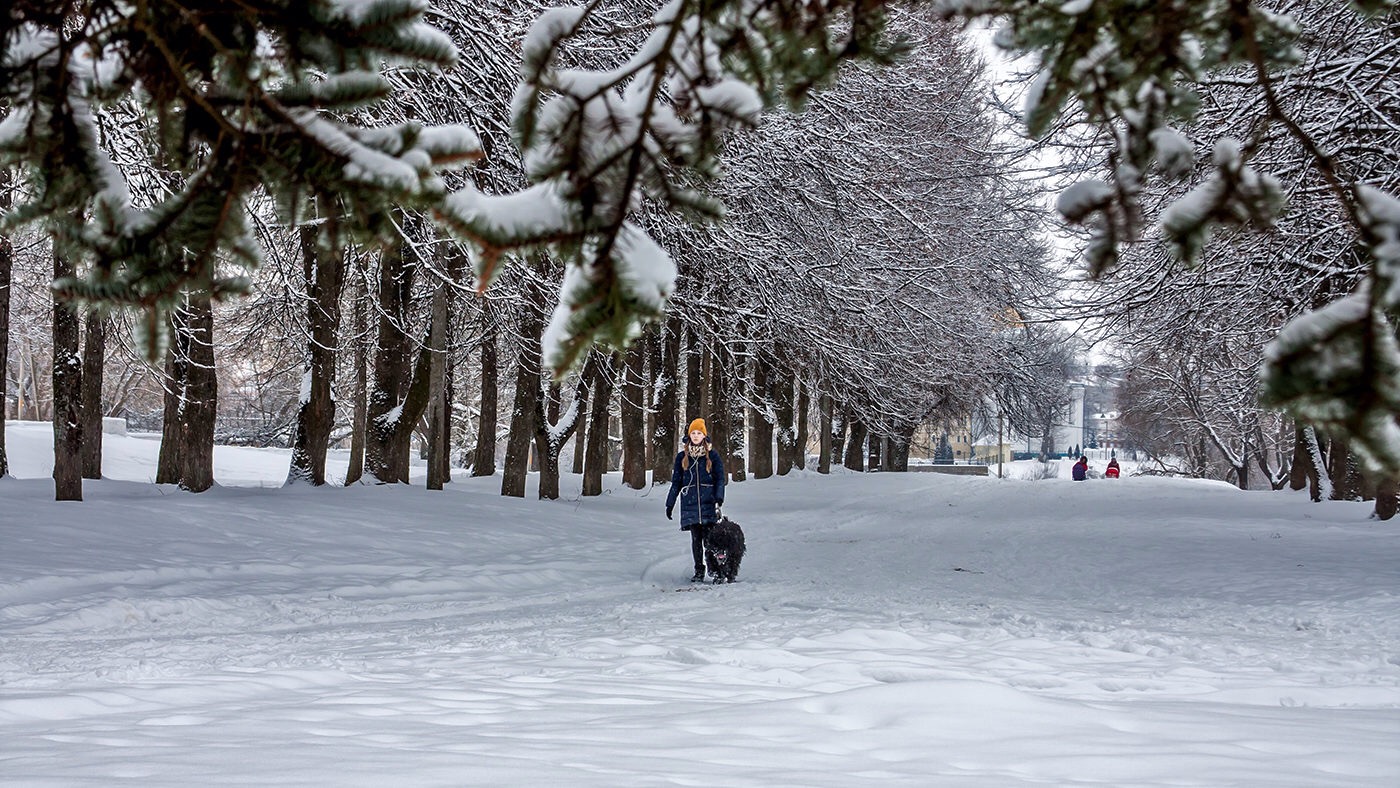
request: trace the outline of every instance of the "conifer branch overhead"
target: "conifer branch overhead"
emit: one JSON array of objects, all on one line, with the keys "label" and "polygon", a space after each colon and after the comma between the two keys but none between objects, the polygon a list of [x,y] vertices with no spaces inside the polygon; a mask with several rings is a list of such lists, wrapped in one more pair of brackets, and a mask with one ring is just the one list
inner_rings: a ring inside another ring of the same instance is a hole
[{"label": "conifer branch overhead", "polygon": [[[0,105],[9,109],[0,126],[0,166],[17,166],[29,176],[29,198],[6,221],[43,221],[72,251],[91,260],[90,274],[57,284],[60,296],[164,312],[187,290],[205,290],[218,297],[243,291],[247,281],[241,272],[258,264],[259,251],[246,226],[247,203],[255,189],[267,188],[295,221],[301,195],[337,194],[360,212],[342,238],[386,222],[373,219],[396,206],[431,207],[447,193],[437,171],[468,163],[481,154],[476,135],[462,128],[425,129],[417,123],[370,131],[343,121],[347,110],[384,100],[391,91],[378,71],[385,60],[435,68],[453,65],[457,56],[449,38],[421,22],[426,0],[212,2],[77,0],[55,4],[16,3],[0,27]],[[147,160],[116,167],[100,126],[122,101],[140,108],[141,148]],[[128,184],[127,172],[164,173],[158,183]]]}]

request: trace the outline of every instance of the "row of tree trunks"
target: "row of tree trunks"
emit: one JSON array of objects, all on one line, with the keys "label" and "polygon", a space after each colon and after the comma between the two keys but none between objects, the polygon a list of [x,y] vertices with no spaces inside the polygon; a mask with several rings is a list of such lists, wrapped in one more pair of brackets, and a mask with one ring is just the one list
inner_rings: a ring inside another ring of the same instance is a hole
[{"label": "row of tree trunks", "polygon": [[[410,334],[411,293],[421,262],[414,242],[419,223],[404,216],[402,223],[409,236],[381,256],[374,298],[378,309],[372,354],[368,342],[368,290],[363,275],[353,277],[353,364],[355,371],[350,459],[345,484],[356,484],[368,477],[378,483],[408,483],[413,434],[425,417],[429,488],[439,489],[450,480],[453,371],[446,360],[451,328],[451,286],[444,281],[434,294],[427,333],[420,346]],[[287,483],[325,484],[325,460],[336,415],[332,391],[341,320],[341,304],[348,269],[344,255],[329,252],[318,228],[307,226],[299,230],[307,292],[315,296],[308,303],[307,377],[297,421]],[[439,261],[454,282],[461,276],[465,260],[453,256]]]},{"label": "row of tree trunks", "polygon": [[[100,479],[102,475],[103,389],[108,320],[101,310],[89,310],[84,328],[75,304],[56,299],[53,306],[53,362],[52,366],[55,500],[83,500],[83,478]],[[213,450],[217,400],[217,377],[214,360],[212,303],[207,295],[191,295],[171,316],[172,341],[167,357],[165,420],[156,478],[157,483],[173,483],[196,493],[213,487]],[[8,342],[9,257],[0,256],[0,335]],[[54,279],[74,276],[76,268],[62,253],[54,253]],[[7,471],[0,451],[0,475]],[[0,413],[0,434],[3,434],[3,417]],[[0,361],[0,381],[4,370]]]},{"label": "row of tree trunks", "polygon": [[1368,476],[1361,471],[1360,465],[1346,441],[1328,437],[1315,427],[1299,424],[1295,426],[1295,441],[1287,480],[1289,488],[1295,491],[1308,489],[1310,497],[1315,503],[1325,500],[1375,500],[1373,517],[1386,521],[1393,518],[1400,506],[1400,480],[1389,476]]}]

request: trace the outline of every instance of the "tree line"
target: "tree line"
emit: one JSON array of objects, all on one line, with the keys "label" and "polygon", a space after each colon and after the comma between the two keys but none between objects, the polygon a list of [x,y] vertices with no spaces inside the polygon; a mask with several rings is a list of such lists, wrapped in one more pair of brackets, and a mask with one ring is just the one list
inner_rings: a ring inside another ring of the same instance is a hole
[{"label": "tree line", "polygon": [[[379,211],[335,190],[309,190],[290,213],[270,187],[250,192],[245,220],[259,265],[234,257],[212,264],[208,276],[249,279],[246,298],[188,281],[166,308],[115,312],[95,299],[47,298],[43,287],[24,288],[31,309],[52,309],[52,320],[24,325],[23,339],[47,349],[59,498],[81,497],[81,478],[100,476],[100,418],[106,411],[159,407],[163,432],[157,480],[200,492],[214,484],[212,453],[220,418],[237,404],[259,399],[261,438],[287,442],[293,448],[287,483],[325,484],[328,447],[346,442],[351,452],[346,482],[406,483],[415,446],[428,458],[428,486],[440,489],[456,466],[481,476],[501,473],[503,495],[523,496],[528,469],[539,470],[541,498],[559,496],[560,461],[569,446],[586,495],[601,493],[602,473],[616,468],[633,488],[668,480],[681,423],[703,416],[737,481],[803,468],[814,445],[817,467],[904,468],[918,424],[971,409],[989,392],[1018,340],[1003,315],[1051,285],[1032,197],[1016,184],[989,110],[980,62],[954,27],[922,12],[897,15],[891,24],[917,46],[899,64],[846,65],[800,115],[776,108],[750,131],[730,136],[715,154],[718,165],[745,174],[691,197],[728,204],[727,221],[698,225],[660,200],[638,205],[635,222],[669,249],[678,273],[665,313],[622,342],[585,349],[575,367],[559,369],[547,359],[551,310],[571,275],[557,249],[499,250],[504,264],[487,274],[483,251],[446,232],[430,212],[406,206]],[[336,116],[347,126],[471,125],[487,155],[481,167],[445,176],[486,194],[507,194],[530,183],[529,163],[512,141],[510,106],[518,69],[505,44],[540,10],[440,3],[425,17],[461,51],[479,56],[430,77],[413,69],[387,72],[394,98]],[[138,202],[159,205],[183,188],[180,171],[150,172],[148,109],[123,101],[94,110],[94,125]],[[25,282],[89,283],[103,276],[101,259],[70,251],[50,222],[6,235],[21,247],[0,270]],[[17,386],[32,388],[44,364],[22,351]],[[513,18],[497,48],[475,40],[486,24]],[[7,190],[32,203],[45,186],[30,175]],[[164,338],[159,365],[139,366],[150,337]],[[887,78],[901,80],[909,102],[888,101]],[[350,216],[383,222],[372,234],[347,227]]]},{"label": "tree line", "polygon": [[[245,355],[222,368],[249,380],[297,377],[297,422],[312,403],[324,411],[332,378],[356,391],[351,423],[366,472],[393,479],[412,431],[462,432],[463,407],[486,434],[487,390],[506,392],[533,427],[509,432],[506,459],[586,436],[577,420],[641,346],[644,412],[685,393],[679,365],[700,364],[696,392],[739,390],[752,452],[796,442],[784,424],[788,409],[896,441],[918,420],[994,406],[1030,431],[1056,407],[1064,338],[1035,327],[1056,316],[1101,319],[1121,345],[1138,411],[1125,412],[1144,442],[1170,436],[1179,456],[1218,459],[1243,487],[1253,465],[1274,484],[1299,453],[1383,479],[1400,471],[1393,273],[1400,223],[1394,155],[1396,2],[1388,0],[1312,5],[1291,0],[1061,3],[1008,0],[914,4],[748,0],[592,3],[579,7],[438,1],[180,4],[20,3],[0,23],[1,155],[8,168],[1,276],[16,271],[24,283],[53,282],[52,379],[75,426],[79,367],[107,337],[164,366],[166,408],[197,411],[211,369],[206,348],[236,347]],[[929,18],[999,20],[998,45],[1037,57],[1021,119],[1040,145],[1068,158],[1056,208],[1084,229],[1085,298],[1057,305],[1035,229],[1035,202],[967,97],[968,61]],[[119,306],[131,337],[78,325],[79,308]],[[315,466],[323,426],[309,422],[296,467]],[[247,324],[209,317],[249,290]],[[487,336],[496,349],[475,383],[460,358],[485,351]],[[272,327],[306,342],[292,355]],[[16,363],[33,392],[33,354]],[[773,114],[782,103],[805,104],[806,115]],[[465,407],[445,392],[480,390]],[[608,394],[626,397],[625,371]]]}]

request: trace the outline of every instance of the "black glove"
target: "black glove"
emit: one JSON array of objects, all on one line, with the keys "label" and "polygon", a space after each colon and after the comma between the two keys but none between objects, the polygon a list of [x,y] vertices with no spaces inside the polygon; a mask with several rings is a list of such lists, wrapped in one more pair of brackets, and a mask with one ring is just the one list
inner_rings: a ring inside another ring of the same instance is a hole
[{"label": "black glove", "polygon": [[667,507],[665,512],[668,520],[673,519],[673,511],[671,507]]}]

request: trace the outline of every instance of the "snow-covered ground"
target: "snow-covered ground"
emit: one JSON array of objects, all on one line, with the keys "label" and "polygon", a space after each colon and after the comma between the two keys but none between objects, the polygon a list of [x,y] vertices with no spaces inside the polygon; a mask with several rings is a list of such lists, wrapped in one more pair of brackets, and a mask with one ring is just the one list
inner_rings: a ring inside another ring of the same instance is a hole
[{"label": "snow-covered ground", "polygon": [[15,478],[0,480],[0,784],[8,786],[882,786],[1400,786],[1400,526],[1368,520],[1369,504],[1310,503],[1296,493],[1243,493],[1224,484],[1148,478],[1072,482],[898,474],[795,475],[732,486],[726,512],[746,527],[749,549],[738,584],[691,589],[688,537],[663,517],[664,488],[630,492],[610,477],[606,496],[581,500],[571,477],[559,502],[500,498],[499,479],[461,479],[439,494],[416,487],[276,489],[286,471],[286,452],[220,448],[215,464],[222,486],[199,496],[152,484],[157,443],[137,437],[106,436],[107,481],[86,484],[86,503],[53,503],[48,425],[12,424],[7,434]]}]

